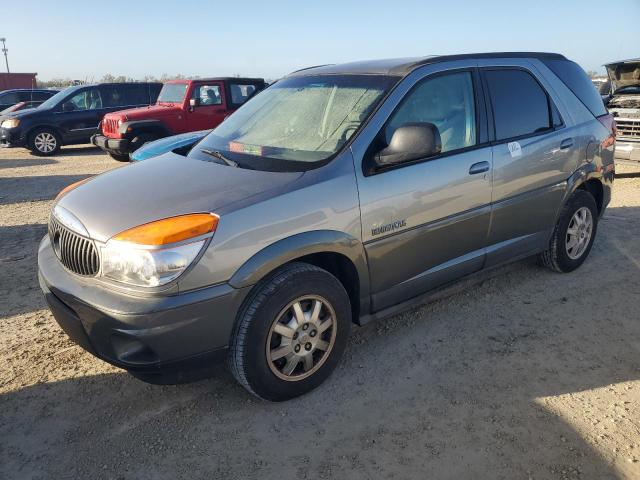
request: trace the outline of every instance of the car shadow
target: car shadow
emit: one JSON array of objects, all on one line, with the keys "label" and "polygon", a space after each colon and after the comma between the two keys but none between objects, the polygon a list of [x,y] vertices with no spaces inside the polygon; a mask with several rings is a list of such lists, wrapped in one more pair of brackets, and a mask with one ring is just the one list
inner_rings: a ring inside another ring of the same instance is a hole
[{"label": "car shadow", "polygon": [[[567,478],[619,478],[620,472],[587,442],[575,423],[597,419],[594,410],[611,408],[580,400],[582,393],[640,379],[637,343],[640,324],[629,316],[629,296],[640,272],[640,249],[637,245],[639,207],[612,208],[603,219],[591,256],[579,270],[564,276],[536,267],[530,259],[460,283],[450,296],[354,331],[341,365],[325,384],[311,393],[282,404],[267,403],[253,398],[222,369],[213,378],[186,385],[166,386],[148,385],[103,364],[67,341],[32,368],[43,372],[39,382],[0,395],[0,478],[256,478]],[[566,402],[570,422],[546,406],[549,398]],[[51,370],[65,368],[67,378],[57,379]],[[616,397],[625,404],[624,391]],[[82,375],[82,370],[103,372]]]},{"label": "car shadow", "polygon": [[636,172],[622,173],[617,173],[615,174],[615,178],[619,179],[630,178],[636,178],[640,177],[640,171]]},{"label": "car shadow", "polygon": [[16,203],[49,200],[54,199],[59,192],[65,187],[73,183],[92,176],[91,174],[85,174],[81,175],[54,175],[11,177],[0,177],[0,205],[4,205]]},{"label": "car shadow", "polygon": [[0,169],[9,169],[29,167],[38,166],[50,165],[58,163],[58,161],[54,159],[50,158],[45,158],[42,157],[38,158],[18,159],[4,160],[0,160]]}]

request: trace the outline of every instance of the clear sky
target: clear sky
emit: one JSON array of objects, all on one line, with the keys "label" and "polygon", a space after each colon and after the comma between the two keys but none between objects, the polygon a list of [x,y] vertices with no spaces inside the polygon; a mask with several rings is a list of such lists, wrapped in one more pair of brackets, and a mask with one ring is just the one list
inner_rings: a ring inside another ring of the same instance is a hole
[{"label": "clear sky", "polygon": [[365,1],[333,0],[299,1],[107,0],[98,2],[70,1],[0,0],[0,37],[6,37],[11,71],[38,72],[40,79],[65,78],[97,80],[107,73],[141,78],[147,75],[177,74],[207,76],[236,74],[274,78],[305,66],[365,59],[490,51],[526,50],[559,52],[576,61],[588,70],[600,70],[603,62],[640,56],[640,0],[481,0]]}]

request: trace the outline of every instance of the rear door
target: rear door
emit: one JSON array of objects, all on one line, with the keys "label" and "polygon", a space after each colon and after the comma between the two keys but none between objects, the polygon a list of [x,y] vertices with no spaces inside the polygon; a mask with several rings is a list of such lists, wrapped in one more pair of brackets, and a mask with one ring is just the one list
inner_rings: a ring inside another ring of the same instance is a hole
[{"label": "rear door", "polygon": [[[361,207],[362,235],[370,270],[373,311],[377,311],[401,302],[461,276],[482,269],[490,215],[491,189],[491,148],[486,140],[484,109],[477,71],[473,68],[464,68],[453,71],[440,71],[419,80],[403,98],[363,156],[363,175],[357,172]],[[439,155],[387,169],[371,170],[371,155],[387,144],[396,127],[413,122],[431,122],[439,129],[443,148]]]},{"label": "rear door", "polygon": [[489,66],[481,69],[486,88],[491,121],[493,144],[493,192],[491,222],[487,254],[487,266],[500,263],[516,256],[525,256],[545,247],[555,222],[556,214],[565,192],[567,178],[575,170],[578,159],[578,140],[573,138],[569,129],[565,125],[555,102],[543,84],[544,79],[536,75],[523,61],[520,65],[502,66]]},{"label": "rear door", "polygon": [[215,82],[195,83],[192,88],[190,99],[195,100],[195,106],[188,108],[187,117],[187,123],[188,131],[194,131],[214,128],[223,121],[227,114],[227,104],[225,98],[223,87],[223,82],[219,81],[213,81]]}]

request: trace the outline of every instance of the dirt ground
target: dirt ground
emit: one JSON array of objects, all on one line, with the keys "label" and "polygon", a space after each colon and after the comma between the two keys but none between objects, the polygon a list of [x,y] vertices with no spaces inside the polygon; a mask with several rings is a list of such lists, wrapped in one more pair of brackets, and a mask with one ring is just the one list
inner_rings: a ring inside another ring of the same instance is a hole
[{"label": "dirt ground", "polygon": [[573,479],[640,478],[640,173],[640,169],[619,167],[613,201],[601,223],[591,256],[578,271],[565,275],[552,273],[527,260],[466,281],[447,291],[447,297],[383,322],[354,330],[344,360],[330,379],[313,393],[283,404],[264,403],[248,395],[223,368],[213,379],[177,386],[149,386],[90,356],[66,338],[45,306],[36,278],[36,246],[44,234],[52,198],[66,185],[95,173],[122,166],[96,150],[79,146],[48,159],[33,157],[25,150],[0,150],[0,479],[177,479],[402,478]]}]

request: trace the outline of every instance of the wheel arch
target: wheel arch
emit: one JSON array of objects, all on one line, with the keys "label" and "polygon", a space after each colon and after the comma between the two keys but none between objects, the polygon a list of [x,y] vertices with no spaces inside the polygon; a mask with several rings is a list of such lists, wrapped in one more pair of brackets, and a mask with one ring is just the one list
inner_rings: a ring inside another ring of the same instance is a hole
[{"label": "wheel arch", "polygon": [[568,180],[567,190],[560,209],[557,214],[576,190],[584,190],[591,194],[595,199],[598,210],[598,214],[601,215],[606,207],[605,190],[602,173],[598,166],[592,163],[588,163],[583,165],[574,172]]},{"label": "wheel arch", "polygon": [[160,120],[151,119],[151,120],[128,121],[123,123],[119,128],[120,133],[123,135],[127,135],[133,137],[140,134],[156,134],[162,137],[173,135],[172,133],[166,125]]},{"label": "wheel arch", "polygon": [[349,295],[352,311],[352,318],[355,323],[359,323],[360,316],[369,312],[369,275],[364,248],[361,242],[354,237],[342,232],[327,230],[322,230],[303,233],[291,236],[278,241],[264,248],[244,263],[229,280],[229,284],[237,289],[254,285],[274,271],[284,265],[294,262],[305,262],[327,270],[339,280]]}]

